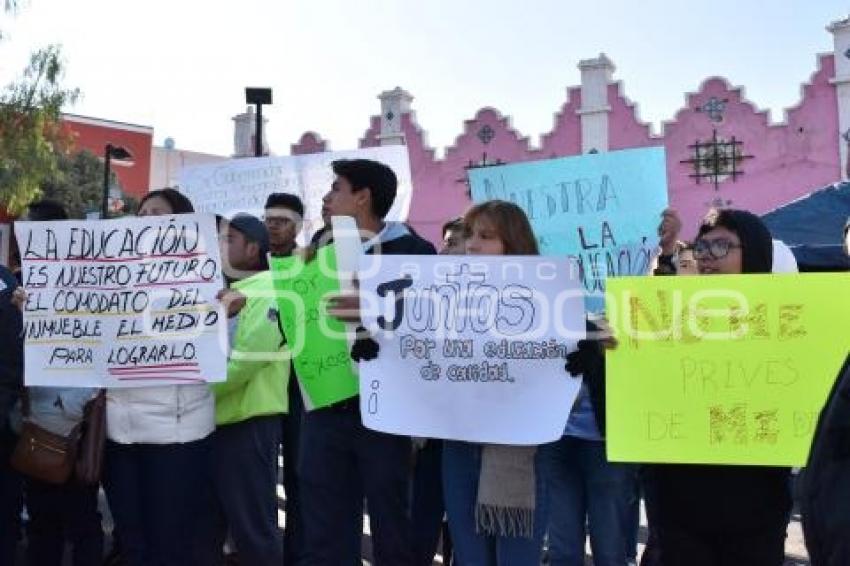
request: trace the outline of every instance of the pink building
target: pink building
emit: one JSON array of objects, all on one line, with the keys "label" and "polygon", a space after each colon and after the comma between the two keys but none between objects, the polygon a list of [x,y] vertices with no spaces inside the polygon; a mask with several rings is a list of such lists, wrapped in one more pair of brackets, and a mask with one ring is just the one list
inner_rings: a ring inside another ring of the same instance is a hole
[{"label": "pink building", "polygon": [[[370,126],[360,142],[361,147],[405,143],[409,148],[414,190],[409,220],[420,233],[434,241],[440,239],[440,226],[447,219],[463,212],[470,204],[465,181],[467,167],[480,164],[486,154],[486,162],[514,162],[646,146],[665,146],[670,202],[682,212],[688,238],[708,206],[731,206],[764,213],[846,176],[850,130],[850,19],[832,23],[827,29],[834,37],[834,52],[816,56],[813,76],[803,85],[799,104],[786,110],[783,122],[771,123],[767,113],[745,98],[744,90],[717,76],[706,79],[695,92],[686,94],[684,104],[656,135],[637,116],[636,105],[625,96],[625,86],[613,78],[615,66],[605,55],[579,62],[581,85],[567,89],[567,99],[556,116],[554,128],[542,137],[541,147],[532,147],[528,138],[510,127],[510,119],[491,107],[480,109],[464,126],[454,145],[448,148],[443,159],[437,159],[411,109],[412,96],[400,88],[380,94],[381,115],[371,117]],[[327,150],[326,144],[316,133],[308,132],[291,149],[293,155]]]}]

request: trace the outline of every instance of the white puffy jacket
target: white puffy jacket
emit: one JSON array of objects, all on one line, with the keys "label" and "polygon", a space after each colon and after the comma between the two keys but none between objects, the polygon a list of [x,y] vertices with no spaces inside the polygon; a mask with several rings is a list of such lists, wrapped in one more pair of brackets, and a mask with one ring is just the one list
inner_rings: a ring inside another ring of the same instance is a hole
[{"label": "white puffy jacket", "polygon": [[147,443],[159,444],[186,443],[203,439],[215,429],[215,406],[212,391],[207,384],[183,385],[112,389],[107,390],[107,435],[110,440],[123,444]]}]

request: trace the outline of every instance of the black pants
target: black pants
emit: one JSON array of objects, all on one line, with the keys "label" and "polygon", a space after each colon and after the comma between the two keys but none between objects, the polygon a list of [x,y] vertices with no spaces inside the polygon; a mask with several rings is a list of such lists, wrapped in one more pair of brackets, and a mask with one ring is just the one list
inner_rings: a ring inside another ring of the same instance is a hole
[{"label": "black pants", "polygon": [[[417,452],[412,487],[412,511],[413,538],[415,561],[418,566],[432,566],[443,528],[445,511],[443,501],[442,478],[442,440],[429,439],[423,448]],[[443,563],[447,563],[445,555]]]},{"label": "black pants", "polygon": [[122,555],[128,566],[209,566],[214,549],[212,537],[214,506],[210,465],[210,438],[182,444],[120,444],[110,441],[106,443],[104,485],[117,530],[120,535]]},{"label": "black pants", "polygon": [[362,425],[359,412],[355,407],[347,409],[322,409],[306,413],[303,421],[300,469],[300,491],[304,523],[307,555],[303,563],[308,566],[344,566],[359,563],[359,553],[353,547],[353,542],[359,538],[362,531],[362,504],[364,495],[368,509],[376,566],[413,566],[409,500],[411,444],[409,437],[390,435],[368,430]]},{"label": "black pants", "polygon": [[284,564],[287,566],[299,564],[304,554],[304,545],[303,522],[299,492],[298,471],[298,457],[300,450],[301,427],[304,411],[301,393],[293,371],[288,384],[289,412],[282,419],[283,483],[285,495],[285,509],[286,515],[284,537]]},{"label": "black pants", "polygon": [[17,439],[5,423],[0,422],[0,565],[13,565],[20,532],[20,520],[22,504],[22,480],[19,474],[12,469],[9,462]]},{"label": "black pants", "polygon": [[72,566],[98,566],[102,563],[103,545],[103,534],[100,515],[98,511],[98,486],[80,486],[71,482],[64,485],[52,485],[28,478],[25,483],[27,509],[30,517],[27,529],[28,539],[27,554],[29,566],[62,566],[66,541],[72,545]]},{"label": "black pants", "polygon": [[782,566],[784,559],[785,530],[780,527],[750,532],[731,531],[703,532],[685,529],[680,526],[663,525],[657,529],[661,563],[665,566]]},{"label": "black pants", "polygon": [[222,547],[229,529],[238,552],[240,563],[253,566],[280,566],[283,562],[283,549],[282,536],[277,523],[276,487],[277,479],[277,458],[280,439],[279,416],[273,415],[252,418],[241,422],[219,426],[212,436],[212,466],[216,498],[218,508],[215,535],[216,550]]}]

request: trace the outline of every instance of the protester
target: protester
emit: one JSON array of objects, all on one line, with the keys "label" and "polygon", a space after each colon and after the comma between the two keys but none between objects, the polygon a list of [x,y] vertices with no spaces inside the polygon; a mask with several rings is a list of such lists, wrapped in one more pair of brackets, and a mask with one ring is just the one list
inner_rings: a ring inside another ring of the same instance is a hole
[{"label": "protester", "polygon": [[[658,511],[658,534],[662,563],[666,566],[738,565],[757,566],[780,566],[784,560],[784,543],[791,504],[788,468],[744,466],[658,465],[655,469]],[[725,209],[710,212],[702,222],[694,247],[701,275],[752,273],[770,273],[773,262],[773,250],[770,233],[758,217],[746,211]]]},{"label": "protester", "polygon": [[[677,210],[668,207],[663,213],[658,232],[661,238],[661,249],[672,249],[671,242],[675,242],[673,258],[665,259],[659,258],[659,266],[652,273],[658,276],[669,276],[674,275],[687,276],[698,275],[699,271],[692,244],[678,239],[682,226]],[[658,509],[655,482],[655,466],[647,464],[639,467],[639,484],[644,497],[648,527],[646,544],[640,560],[640,566],[661,566],[661,552],[656,528]],[[635,534],[639,526],[639,509],[632,509],[632,523],[629,530],[629,535]],[[628,549],[630,553],[633,549],[636,541],[630,539]]]},{"label": "protester", "polygon": [[[571,374],[582,376],[583,382],[560,440],[541,447],[541,462],[549,492],[548,547],[549,565],[554,566],[579,566],[584,564],[586,541],[589,534],[594,566],[622,566],[636,559],[636,540],[639,523],[639,482],[638,469],[635,465],[609,462],[606,455],[606,402],[604,374],[600,363],[580,365],[572,362],[566,367]],[[582,341],[578,352],[570,356],[570,360],[598,354],[584,351],[596,343]],[[588,331],[599,331],[599,325],[592,322],[588,324]]]},{"label": "protester", "polygon": [[264,220],[268,232],[269,242],[269,251],[273,257],[286,257],[291,255],[297,246],[296,239],[303,225],[304,209],[301,199],[296,195],[285,193],[272,193],[267,199],[265,207]]},{"label": "protester", "polygon": [[213,385],[216,402],[216,429],[212,436],[212,465],[216,499],[218,504],[215,550],[221,550],[229,527],[240,564],[256,566],[283,564],[283,546],[277,523],[276,489],[278,447],[281,439],[280,416],[287,411],[286,384],[289,378],[289,358],[284,355],[284,339],[277,323],[278,311],[266,256],[269,245],[268,233],[261,220],[246,214],[240,214],[222,222],[220,230],[221,253],[229,286],[242,292],[247,299],[244,307],[230,325],[231,350],[228,360],[227,381]]},{"label": "protester", "polygon": [[[453,547],[448,527],[444,520],[445,510],[442,482],[442,467],[443,441],[439,439],[414,439],[414,463],[411,508],[411,515],[413,526],[414,552],[417,565],[428,566],[432,564],[441,539],[443,564],[448,565],[452,564]],[[464,229],[462,216],[447,221],[442,227],[443,245],[439,251],[440,255],[464,255]]]},{"label": "protester", "polygon": [[[208,384],[122,388],[107,391],[107,440],[104,467],[104,486],[122,546],[122,555],[129,566],[155,564],[163,566],[208,566],[206,555],[212,547],[211,530],[212,506],[209,464],[210,435],[214,429],[215,417],[214,397]],[[193,208],[189,200],[173,188],[151,191],[140,201],[138,217],[191,213]]]},{"label": "protester", "polygon": [[[359,552],[353,556],[350,541],[362,531],[362,503],[365,494],[370,519],[375,563],[379,566],[407,566],[413,564],[409,504],[411,438],[370,431],[361,423],[359,398],[355,397],[327,407],[307,412],[303,420],[301,461],[299,474],[306,543],[306,564],[335,566],[359,563]],[[372,254],[434,254],[435,250],[430,243],[412,234],[404,224],[384,221],[396,196],[397,180],[393,171],[385,165],[371,160],[337,160],[331,165],[336,177],[324,198],[322,214],[327,221],[333,216],[349,216],[354,218],[364,240],[364,252]]]},{"label": "protester", "polygon": [[[24,493],[29,520],[27,524],[27,561],[30,566],[62,566],[67,543],[71,550],[71,565],[76,566],[98,566],[101,562],[103,550],[103,533],[98,506],[98,485],[83,486],[71,478],[63,485],[50,484],[28,476],[24,480]],[[96,389],[89,388],[28,387],[23,395],[13,418],[16,429],[24,418],[52,434],[68,437],[82,421],[85,405],[96,395]],[[65,220],[69,217],[63,206],[53,201],[45,200],[32,203],[22,221],[48,221]]]},{"label": "protester", "polygon": [[[303,554],[303,521],[301,514],[297,472],[301,425],[304,410],[301,395],[295,373],[294,365],[290,364],[290,378],[287,383],[288,413],[282,416],[283,483],[284,486],[286,517],[284,539],[284,564],[297,564]],[[301,199],[296,195],[284,193],[274,193],[269,196],[266,203],[264,220],[269,234],[269,252],[274,257],[288,257],[297,249],[297,237],[303,227],[304,208]]]},{"label": "protester", "polygon": [[439,253],[449,255],[460,255],[465,253],[464,244],[464,238],[465,238],[463,221],[463,217],[457,217],[445,223],[442,228],[443,245]]},{"label": "protester", "polygon": [[[799,506],[804,536],[811,563],[816,566],[843,566],[850,563],[850,539],[847,535],[850,527],[850,508],[846,505],[850,495],[850,461],[847,457],[847,424],[850,418],[850,352],[839,371],[829,394],[819,415],[807,461],[795,484],[795,496]],[[850,217],[843,230],[844,252],[850,257]]]},{"label": "protester", "polygon": [[[447,515],[457,563],[461,565],[492,566],[522,566],[540,563],[546,520],[547,497],[541,467],[541,452],[534,446],[486,445],[456,441],[445,441],[443,452],[443,485]],[[503,201],[490,201],[472,207],[466,214],[463,221],[466,231],[466,253],[472,255],[538,255],[538,247],[527,218],[519,206]]]},{"label": "protester", "polygon": [[13,294],[19,283],[10,270],[0,264],[0,345],[0,425],[0,564],[13,564],[20,531],[20,520],[22,497],[22,484],[20,476],[10,467],[10,459],[16,443],[16,438],[10,427],[9,417],[23,384],[23,350],[22,317],[20,309],[12,301]]}]

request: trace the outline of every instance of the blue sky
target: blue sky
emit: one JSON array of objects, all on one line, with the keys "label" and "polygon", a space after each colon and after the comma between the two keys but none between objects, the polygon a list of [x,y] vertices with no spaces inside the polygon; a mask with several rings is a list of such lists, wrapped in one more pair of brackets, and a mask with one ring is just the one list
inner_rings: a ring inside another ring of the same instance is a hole
[{"label": "blue sky", "polygon": [[244,110],[244,86],[273,86],[275,102],[268,110],[272,151],[284,154],[305,130],[316,130],[338,150],[353,148],[378,110],[377,93],[400,85],[413,94],[418,120],[440,153],[462,130],[462,123],[483,106],[492,106],[512,117],[514,126],[537,143],[539,136],[552,128],[554,114],[565,100],[565,88],[579,83],[578,61],[605,52],[618,66],[614,77],[625,82],[627,96],[639,103],[641,117],[656,124],[671,117],[684,103],[684,92],[695,90],[706,76],[721,75],[746,88],[748,98],[781,120],[782,109],[799,101],[800,86],[815,70],[816,53],[832,50],[832,39],[824,26],[850,13],[850,1],[826,0],[706,0],[699,2],[648,0],[524,0],[430,0],[426,1],[332,0],[218,2],[187,0],[128,2],[100,0],[28,0],[16,18],[0,17],[6,39],[0,45],[0,83],[8,83],[21,71],[32,48],[49,43],[62,43],[67,63],[67,84],[81,88],[84,96],[71,112],[155,126],[155,143],[172,136],[179,148],[225,154],[232,152],[232,116]]}]

